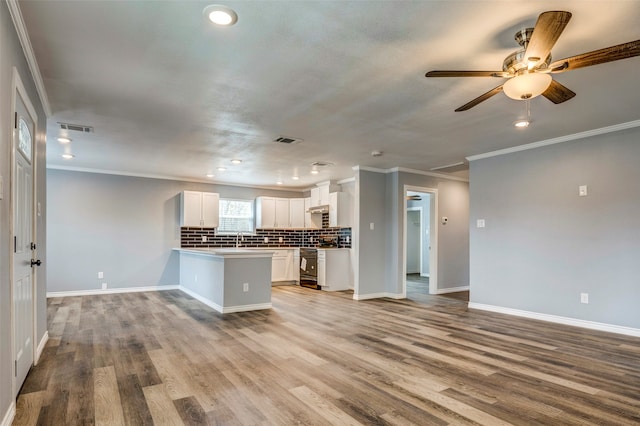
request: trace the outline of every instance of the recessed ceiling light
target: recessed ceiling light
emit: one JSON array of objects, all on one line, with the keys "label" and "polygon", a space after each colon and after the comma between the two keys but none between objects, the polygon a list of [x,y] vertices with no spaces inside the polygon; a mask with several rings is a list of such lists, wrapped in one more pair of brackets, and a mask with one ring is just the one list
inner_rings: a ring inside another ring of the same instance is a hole
[{"label": "recessed ceiling light", "polygon": [[514,126],[517,128],[525,128],[529,126],[530,122],[527,120],[519,120],[514,123]]},{"label": "recessed ceiling light", "polygon": [[218,167],[217,170],[221,172],[226,171],[226,168],[224,167]]},{"label": "recessed ceiling light", "polygon": [[292,180],[299,180],[299,176],[292,176]]},{"label": "recessed ceiling light", "polygon": [[211,178],[212,178],[216,175],[212,174],[207,174],[206,177]]},{"label": "recessed ceiling light", "polygon": [[69,143],[73,140],[67,137],[58,137],[57,140],[58,142],[63,143]]},{"label": "recessed ceiling light", "polygon": [[310,173],[313,175],[315,175],[319,174],[319,171],[314,169],[313,171],[312,169]]},{"label": "recessed ceiling light", "polygon": [[221,5],[210,5],[204,8],[203,13],[212,23],[223,26],[228,26],[232,25],[236,23],[238,19],[237,13],[228,7]]},{"label": "recessed ceiling light", "polygon": [[231,162],[233,164],[241,164],[242,162],[242,160],[238,159],[232,159]]},{"label": "recessed ceiling light", "polygon": [[75,155],[66,153],[61,156],[65,159],[71,159],[75,158]]}]

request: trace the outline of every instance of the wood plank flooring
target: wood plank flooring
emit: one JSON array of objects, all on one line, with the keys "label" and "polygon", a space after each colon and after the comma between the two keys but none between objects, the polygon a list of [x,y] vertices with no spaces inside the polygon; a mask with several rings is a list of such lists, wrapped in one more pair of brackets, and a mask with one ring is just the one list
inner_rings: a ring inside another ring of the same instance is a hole
[{"label": "wood plank flooring", "polygon": [[292,286],[273,287],[273,310],[221,315],[180,291],[151,292],[48,299],[49,341],[38,364],[29,374],[18,399],[14,425],[156,424],[160,425],[203,424],[246,425],[449,425],[640,425],[640,339],[467,309],[465,300],[417,293],[404,300],[353,301],[351,292],[328,293]]}]

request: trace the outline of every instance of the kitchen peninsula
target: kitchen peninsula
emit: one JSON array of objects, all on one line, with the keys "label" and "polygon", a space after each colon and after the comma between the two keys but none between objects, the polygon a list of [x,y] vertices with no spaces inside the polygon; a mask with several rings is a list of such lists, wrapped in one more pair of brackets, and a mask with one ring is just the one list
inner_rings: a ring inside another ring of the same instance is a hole
[{"label": "kitchen peninsula", "polygon": [[273,251],[266,249],[214,248],[175,248],[180,257],[180,287],[188,294],[221,313],[227,313],[266,309],[271,309],[271,275]]}]

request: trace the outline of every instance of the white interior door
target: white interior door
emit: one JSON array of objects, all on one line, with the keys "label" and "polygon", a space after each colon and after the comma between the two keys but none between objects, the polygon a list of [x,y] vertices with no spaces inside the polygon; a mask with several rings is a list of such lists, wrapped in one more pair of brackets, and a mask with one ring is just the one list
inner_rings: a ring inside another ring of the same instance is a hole
[{"label": "white interior door", "polygon": [[34,293],[33,288],[34,266],[32,260],[35,249],[34,236],[33,170],[34,146],[33,141],[35,133],[34,119],[30,115],[24,101],[18,91],[15,97],[15,108],[13,140],[14,173],[12,189],[13,193],[13,228],[14,232],[13,251],[13,272],[12,277],[14,345],[15,353],[15,374],[16,380],[14,390],[16,395],[34,361],[34,322],[33,303]]}]

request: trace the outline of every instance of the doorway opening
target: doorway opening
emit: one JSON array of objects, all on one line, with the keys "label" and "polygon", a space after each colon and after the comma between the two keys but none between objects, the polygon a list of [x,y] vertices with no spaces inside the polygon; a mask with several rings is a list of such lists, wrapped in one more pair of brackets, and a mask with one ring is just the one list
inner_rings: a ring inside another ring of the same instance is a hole
[{"label": "doorway opening", "polygon": [[437,190],[432,188],[416,187],[405,185],[404,189],[403,264],[403,293],[405,297],[410,298],[417,295],[435,294],[437,290]]}]

